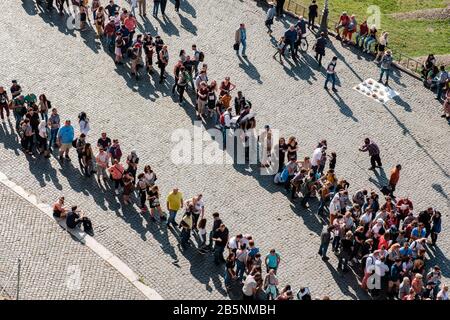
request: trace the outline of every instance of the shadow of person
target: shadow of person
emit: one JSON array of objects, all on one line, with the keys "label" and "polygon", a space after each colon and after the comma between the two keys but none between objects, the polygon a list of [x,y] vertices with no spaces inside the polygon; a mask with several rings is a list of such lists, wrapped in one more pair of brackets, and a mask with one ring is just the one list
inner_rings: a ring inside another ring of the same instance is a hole
[{"label": "shadow of person", "polygon": [[223,287],[221,278],[225,271],[223,265],[216,266],[213,262],[212,256],[210,252],[201,255],[195,246],[191,245],[186,249],[181,249],[180,252],[190,264],[190,271],[193,277],[202,284],[208,292],[212,292],[212,288],[210,285],[211,281],[214,287],[222,296],[227,297],[227,291]]},{"label": "shadow of person", "polygon": [[[190,4],[188,0],[179,0],[181,1],[180,6],[180,11],[183,11],[190,15],[194,18],[196,18],[196,9]],[[175,1],[174,0],[170,0],[174,5]]]},{"label": "shadow of person", "polygon": [[345,116],[351,119],[356,122],[360,121],[354,116],[352,111],[351,109],[340,96],[339,94],[335,92],[334,94],[332,93],[328,90],[325,91],[328,93],[328,94],[334,101],[339,108],[339,111]]},{"label": "shadow of person", "polygon": [[19,141],[17,136],[14,131],[14,126],[9,119],[7,120],[9,125],[10,131],[8,131],[8,127],[6,123],[2,123],[0,127],[0,140],[3,144],[4,149],[11,150],[13,151],[16,156],[20,155],[19,149],[20,151],[20,141]]},{"label": "shadow of person", "polygon": [[155,17],[155,18],[158,22],[161,29],[167,36],[172,36],[172,35],[176,36],[180,36],[178,28],[174,25],[172,21],[164,16],[163,17],[162,21],[159,17]]},{"label": "shadow of person", "polygon": [[404,88],[408,87],[403,83],[401,81],[402,74],[400,70],[394,67],[393,69],[392,67],[390,78],[398,85]]},{"label": "shadow of person", "polygon": [[180,18],[181,28],[182,28],[196,36],[197,34],[197,27],[187,18],[180,14],[179,16]]},{"label": "shadow of person", "polygon": [[[326,260],[325,265],[329,269],[332,276],[342,293],[344,295],[353,299],[362,300],[366,300],[371,298],[363,289],[360,289],[357,279],[355,275],[349,272],[346,274],[339,272]],[[356,288],[354,293],[350,292],[349,288]]]},{"label": "shadow of person", "polygon": [[[33,1],[26,0],[22,0],[22,6],[27,14],[31,16],[36,15],[38,12],[38,10],[35,5]],[[39,6],[41,11],[42,11],[43,7],[38,5],[38,8]]]},{"label": "shadow of person", "polygon": [[411,106],[398,95],[391,99],[398,105],[402,107],[403,107],[406,112],[412,112]]},{"label": "shadow of person", "polygon": [[[377,180],[376,179],[377,183],[376,184],[378,185],[380,189],[384,186],[387,186],[388,184],[388,179],[383,168],[380,168],[378,167],[374,170],[373,171],[375,176]],[[379,169],[379,173],[378,171],[377,169]]]},{"label": "shadow of person", "polygon": [[238,54],[238,58],[240,62],[239,65],[239,67],[243,69],[246,74],[252,79],[257,81],[260,84],[262,84],[261,76],[257,69],[247,58],[243,58],[239,55]]}]

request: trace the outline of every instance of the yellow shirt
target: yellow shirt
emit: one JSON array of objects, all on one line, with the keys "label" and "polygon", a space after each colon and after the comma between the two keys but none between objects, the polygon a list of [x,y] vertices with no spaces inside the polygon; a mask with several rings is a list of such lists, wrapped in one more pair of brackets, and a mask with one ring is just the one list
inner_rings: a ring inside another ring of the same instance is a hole
[{"label": "yellow shirt", "polygon": [[180,209],[181,207],[181,201],[183,198],[183,196],[181,192],[177,192],[175,195],[172,190],[169,194],[166,201],[168,202],[169,210],[174,210],[176,211]]}]

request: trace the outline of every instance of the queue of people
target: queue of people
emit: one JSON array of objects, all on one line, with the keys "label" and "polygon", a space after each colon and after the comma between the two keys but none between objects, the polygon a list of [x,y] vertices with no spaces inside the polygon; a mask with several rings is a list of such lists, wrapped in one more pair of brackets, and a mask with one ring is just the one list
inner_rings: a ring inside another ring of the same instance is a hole
[{"label": "queue of people", "polygon": [[[358,266],[365,272],[360,285],[375,295],[381,291],[392,297],[398,297],[403,300],[422,299],[448,299],[448,287],[442,284],[439,265],[427,270],[425,254],[428,247],[436,245],[441,229],[441,213],[432,207],[417,213],[408,197],[395,198],[394,193],[400,178],[401,165],[393,167],[383,201],[376,191],[365,189],[357,191],[350,197],[348,180],[336,178],[337,152],[327,153],[327,140],[320,141],[311,156],[298,160],[299,144],[294,136],[286,140],[281,138],[277,146],[279,154],[279,171],[275,180],[283,185],[293,200],[300,198],[303,207],[317,200],[319,216],[328,211],[328,223],[322,232],[319,253],[323,260],[328,260],[327,251],[330,243],[339,260],[338,269],[347,272],[350,266]],[[186,200],[176,187],[166,197],[166,213],[162,208],[156,174],[148,164],[139,172],[141,163],[136,150],[132,150],[122,162],[123,154],[120,143],[103,132],[94,145],[90,143],[91,120],[85,112],[79,113],[78,122],[80,134],[76,137],[74,128],[69,118],[62,122],[58,112],[43,93],[38,98],[33,94],[24,95],[21,85],[14,79],[10,89],[11,99],[5,89],[0,86],[0,108],[2,119],[4,109],[8,120],[12,111],[23,151],[28,156],[41,155],[48,159],[53,153],[62,164],[71,160],[71,150],[75,149],[81,173],[88,178],[96,175],[99,187],[111,188],[126,206],[136,199],[142,215],[148,215],[152,222],[160,221],[180,234],[180,246],[184,250],[194,247],[203,255],[211,251],[216,265],[225,264],[225,285],[230,290],[235,283],[242,285],[243,299],[259,299],[290,300],[294,298],[293,289],[288,285],[279,291],[278,271],[282,256],[273,248],[263,257],[252,236],[239,234],[232,236],[218,213],[213,213],[209,238],[206,228],[207,223],[203,194],[198,194]],[[194,43],[191,56],[182,49],[174,68],[175,83],[171,93],[178,93],[179,102],[183,104],[185,91],[190,88],[195,100],[197,118],[206,122],[210,117],[213,124],[225,131],[232,127],[232,91],[237,87],[227,76],[218,86],[216,81],[208,79],[205,56]],[[133,71],[137,78],[143,52],[147,71],[152,72],[153,53],[157,57],[161,84],[165,78],[165,70],[168,65],[168,48],[158,35],[153,42],[151,34],[135,35],[134,16],[125,10],[119,16],[117,7],[112,0],[109,7],[97,6],[93,13],[99,38],[106,34],[109,42],[115,45],[115,62],[121,65],[125,51],[130,53]],[[66,208],[63,196],[53,205],[54,217],[65,218],[68,228],[82,226],[86,232],[92,232],[92,222],[75,207]],[[308,23],[301,17],[296,25],[291,26],[280,41],[284,48],[289,44],[293,60],[297,56],[298,46]],[[248,121],[252,106],[240,90],[234,100],[234,110],[238,125],[246,129],[256,127],[255,122]],[[368,137],[359,151],[369,153],[372,171],[382,167],[379,147]],[[356,30],[355,16],[341,19],[338,30],[348,42]],[[236,42],[242,49],[241,54],[245,56],[246,38],[245,25],[241,24],[236,33]],[[358,34],[357,39],[370,49],[373,38],[368,34]],[[378,289],[368,282],[372,275],[380,270],[381,285]],[[302,300],[311,299],[309,288],[300,288],[295,295]],[[266,125],[266,134],[261,138],[265,145],[272,145],[270,127]],[[317,41],[316,46],[319,64],[326,43]],[[385,73],[382,65],[391,67],[385,52],[380,58],[382,69],[380,81]],[[102,25],[102,14],[108,14],[112,32],[108,32],[108,25]],[[333,75],[337,58],[333,58],[327,69]],[[335,79],[327,76],[327,80],[334,85]],[[177,220],[178,211],[183,211],[181,218]],[[193,234],[197,245],[191,239]]]}]

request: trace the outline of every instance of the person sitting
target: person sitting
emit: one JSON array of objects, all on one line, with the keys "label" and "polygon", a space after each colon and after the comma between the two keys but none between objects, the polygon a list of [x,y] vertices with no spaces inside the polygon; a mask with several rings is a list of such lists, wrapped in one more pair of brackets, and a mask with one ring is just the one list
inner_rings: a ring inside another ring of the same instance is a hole
[{"label": "person sitting", "polygon": [[90,219],[85,216],[77,210],[78,206],[73,206],[69,212],[67,213],[66,224],[69,229],[74,229],[80,225],[81,224],[83,225],[83,229],[85,233],[92,234],[93,232],[92,224],[90,220]]},{"label": "person sitting", "polygon": [[436,60],[433,54],[429,54],[425,62],[422,66],[422,70],[421,73],[424,79],[426,79],[429,72],[436,64]]},{"label": "person sitting", "polygon": [[65,198],[63,196],[59,198],[58,201],[53,204],[53,216],[56,218],[62,218],[66,217],[67,213],[67,209],[64,205]]},{"label": "person sitting", "polygon": [[350,22],[350,19],[345,11],[344,11],[340,17],[336,27],[336,34],[337,32],[336,38],[337,40],[341,40],[340,29],[344,29],[345,30]]},{"label": "person sitting", "polygon": [[369,29],[368,28],[367,22],[365,19],[359,26],[359,32],[356,33],[356,41],[355,45],[362,49],[366,37],[367,37]]},{"label": "person sitting", "polygon": [[428,72],[424,81],[424,86],[430,89],[430,90],[434,90],[435,86],[436,88],[436,82],[437,84],[436,78],[439,72],[439,68],[435,65],[434,64]]},{"label": "person sitting", "polygon": [[343,42],[347,43],[351,43],[352,39],[353,33],[355,33],[357,29],[357,22],[355,16],[356,15],[352,15],[347,26],[344,30],[343,33],[343,38],[344,36]]},{"label": "person sitting", "polygon": [[364,52],[370,53],[370,48],[372,44],[372,43],[376,43],[377,39],[376,38],[377,30],[375,25],[372,25],[370,29],[369,30],[368,34],[364,40],[363,51]]}]

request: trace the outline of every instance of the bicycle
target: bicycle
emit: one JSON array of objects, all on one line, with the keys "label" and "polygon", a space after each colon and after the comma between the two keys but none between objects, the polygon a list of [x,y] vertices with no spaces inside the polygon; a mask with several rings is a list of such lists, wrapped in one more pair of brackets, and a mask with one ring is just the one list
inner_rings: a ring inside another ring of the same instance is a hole
[{"label": "bicycle", "polygon": [[307,40],[306,36],[302,36],[300,39],[299,47],[301,52],[304,53],[306,53],[309,47],[309,44]]}]

